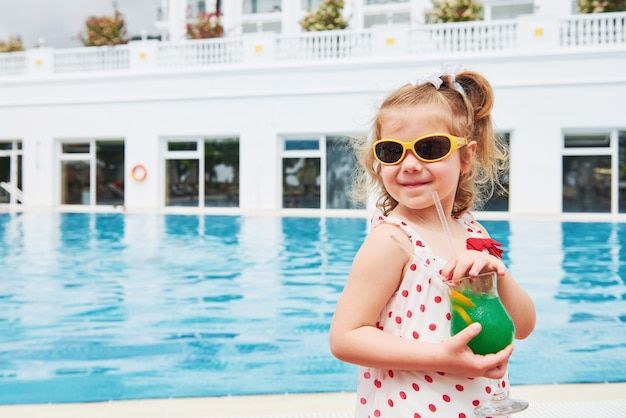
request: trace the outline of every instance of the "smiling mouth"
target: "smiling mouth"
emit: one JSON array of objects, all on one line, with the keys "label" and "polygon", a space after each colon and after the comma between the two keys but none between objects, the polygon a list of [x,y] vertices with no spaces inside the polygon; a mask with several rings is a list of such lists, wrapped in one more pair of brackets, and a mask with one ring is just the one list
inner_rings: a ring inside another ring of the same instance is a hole
[{"label": "smiling mouth", "polygon": [[404,187],[411,188],[415,188],[423,186],[429,183],[425,182],[412,182],[410,183],[402,183],[400,184]]}]

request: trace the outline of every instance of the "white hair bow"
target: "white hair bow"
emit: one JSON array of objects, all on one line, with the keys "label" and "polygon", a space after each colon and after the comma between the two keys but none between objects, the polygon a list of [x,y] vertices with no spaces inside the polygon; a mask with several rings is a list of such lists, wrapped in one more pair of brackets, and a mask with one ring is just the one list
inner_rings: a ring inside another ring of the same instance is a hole
[{"label": "white hair bow", "polygon": [[426,83],[430,83],[438,90],[444,82],[441,77],[445,75],[449,77],[452,81],[452,86],[458,91],[462,94],[465,95],[464,89],[462,87],[455,79],[456,74],[457,74],[465,69],[461,64],[450,63],[443,65],[441,70],[437,72],[428,75],[417,79],[413,81],[411,81],[411,85],[416,86],[421,85]]}]

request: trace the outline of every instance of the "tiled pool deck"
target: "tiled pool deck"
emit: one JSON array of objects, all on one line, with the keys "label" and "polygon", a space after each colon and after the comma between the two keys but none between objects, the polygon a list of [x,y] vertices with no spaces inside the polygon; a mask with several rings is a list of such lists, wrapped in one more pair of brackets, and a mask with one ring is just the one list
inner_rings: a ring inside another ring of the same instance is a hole
[{"label": "tiled pool deck", "polygon": [[[355,393],[319,393],[317,394],[297,394],[169,399],[83,403],[74,404],[10,405],[0,406],[0,417],[5,418],[194,418],[224,418],[228,417],[249,418],[352,418]],[[513,416],[517,418],[626,418],[626,381],[625,383],[518,386],[512,387],[512,396],[530,401],[529,409]]]}]

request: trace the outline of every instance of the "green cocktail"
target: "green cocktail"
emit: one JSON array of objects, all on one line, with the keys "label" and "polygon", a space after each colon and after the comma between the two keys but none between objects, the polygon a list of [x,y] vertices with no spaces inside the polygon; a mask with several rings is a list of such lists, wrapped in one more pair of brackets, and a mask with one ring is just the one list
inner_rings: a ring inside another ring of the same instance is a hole
[{"label": "green cocktail", "polygon": [[[482,331],[467,344],[475,354],[483,355],[496,353],[512,343],[514,338],[514,324],[499,298],[497,288],[497,272],[481,273],[476,277],[466,277],[458,281],[450,282],[451,322],[451,334],[455,335],[473,322],[479,322],[482,326]],[[489,401],[478,406],[474,411],[476,416],[500,416],[507,415],[521,411],[528,407],[528,401],[508,398],[508,390],[501,386],[499,379],[490,379],[490,385],[493,389],[491,397]]]},{"label": "green cocktail", "polygon": [[469,346],[475,354],[485,355],[498,352],[513,342],[514,326],[512,321],[498,297],[491,294],[474,292],[469,287],[461,291],[457,289],[452,290],[461,294],[466,298],[460,299],[452,292],[451,299],[452,308],[451,313],[451,334],[455,335],[473,322],[480,322],[483,328],[481,332],[469,342]]}]

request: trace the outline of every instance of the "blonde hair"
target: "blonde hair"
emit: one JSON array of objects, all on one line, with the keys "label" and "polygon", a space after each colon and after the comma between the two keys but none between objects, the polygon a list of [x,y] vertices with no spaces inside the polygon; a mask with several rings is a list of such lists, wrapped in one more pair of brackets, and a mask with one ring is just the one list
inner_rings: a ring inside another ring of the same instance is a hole
[{"label": "blonde hair", "polygon": [[504,140],[494,134],[491,112],[494,104],[494,95],[490,83],[481,74],[471,71],[463,71],[454,76],[441,75],[442,85],[438,89],[432,84],[428,82],[418,85],[406,84],[390,94],[383,102],[374,118],[370,134],[364,138],[356,138],[354,144],[360,166],[355,174],[354,197],[365,203],[372,192],[376,198],[376,206],[386,215],[399,204],[385,189],[379,172],[380,168],[374,157],[372,143],[380,138],[382,119],[392,111],[423,105],[435,105],[442,106],[450,111],[448,117],[442,115],[450,133],[477,142],[475,157],[469,161],[470,153],[464,148],[460,148],[462,163],[468,168],[460,176],[453,207],[452,214],[458,215],[469,210],[478,208],[497,191],[506,192],[501,182],[502,175],[508,168],[508,148]]}]

